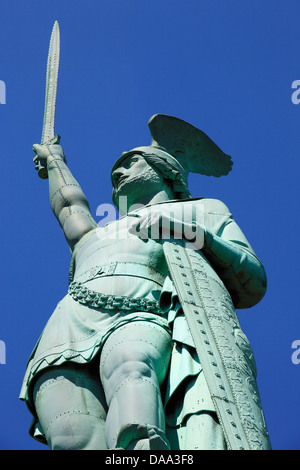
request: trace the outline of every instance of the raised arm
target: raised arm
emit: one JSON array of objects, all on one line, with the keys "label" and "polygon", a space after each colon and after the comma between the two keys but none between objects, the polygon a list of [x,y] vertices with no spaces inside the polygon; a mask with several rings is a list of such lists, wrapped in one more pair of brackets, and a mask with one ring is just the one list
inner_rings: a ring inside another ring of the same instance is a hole
[{"label": "raised arm", "polygon": [[50,202],[52,210],[62,228],[66,239],[72,252],[74,247],[81,237],[98,226],[92,217],[90,211],[89,204],[80,186],[73,176],[66,164],[64,153],[60,145],[50,145],[46,144],[42,145],[35,144],[33,148],[36,154],[34,161],[38,161],[47,167],[48,173],[49,184]]}]

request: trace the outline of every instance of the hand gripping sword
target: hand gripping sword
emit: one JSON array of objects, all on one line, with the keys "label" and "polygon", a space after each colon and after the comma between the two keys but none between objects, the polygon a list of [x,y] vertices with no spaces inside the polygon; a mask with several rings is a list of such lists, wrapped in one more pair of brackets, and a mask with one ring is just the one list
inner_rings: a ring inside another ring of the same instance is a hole
[{"label": "hand gripping sword", "polygon": [[[58,22],[55,21],[52,31],[50,40],[47,64],[46,79],[45,104],[41,144],[59,144],[60,140],[60,135],[54,136],[55,109],[57,88],[57,82],[59,65],[60,45],[60,35]],[[48,176],[47,168],[37,161],[37,155],[33,159],[36,163],[36,167],[39,177],[47,180]]]}]

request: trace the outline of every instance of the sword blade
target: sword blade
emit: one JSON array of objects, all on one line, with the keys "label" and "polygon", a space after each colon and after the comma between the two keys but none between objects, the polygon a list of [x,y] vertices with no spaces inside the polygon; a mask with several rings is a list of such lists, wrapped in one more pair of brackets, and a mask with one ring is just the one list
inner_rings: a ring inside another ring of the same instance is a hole
[{"label": "sword blade", "polygon": [[60,47],[60,34],[58,22],[55,21],[52,31],[50,40],[47,64],[46,79],[46,83],[45,102],[43,126],[41,144],[43,144],[54,138],[54,131],[55,111],[57,88],[57,82],[59,65]]}]

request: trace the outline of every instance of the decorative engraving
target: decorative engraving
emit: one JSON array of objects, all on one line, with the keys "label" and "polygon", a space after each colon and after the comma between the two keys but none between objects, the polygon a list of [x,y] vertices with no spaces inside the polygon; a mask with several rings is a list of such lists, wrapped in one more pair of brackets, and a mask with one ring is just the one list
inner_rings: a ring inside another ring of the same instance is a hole
[{"label": "decorative engraving", "polygon": [[[185,248],[177,247],[177,251],[180,255],[180,265],[178,265],[170,244],[166,244],[164,249],[172,277],[188,321],[196,345],[199,341],[201,346],[197,350],[216,409],[229,448],[257,450],[269,448],[269,441],[256,382],[256,366],[253,353],[247,337],[242,331],[230,296],[223,283],[201,253]],[[183,277],[187,278],[191,289],[181,296],[180,293],[185,283]],[[181,272],[179,277],[177,272],[178,268]],[[212,373],[211,368],[218,369]],[[194,303],[197,309],[191,307]],[[223,396],[218,395],[222,390]]]}]

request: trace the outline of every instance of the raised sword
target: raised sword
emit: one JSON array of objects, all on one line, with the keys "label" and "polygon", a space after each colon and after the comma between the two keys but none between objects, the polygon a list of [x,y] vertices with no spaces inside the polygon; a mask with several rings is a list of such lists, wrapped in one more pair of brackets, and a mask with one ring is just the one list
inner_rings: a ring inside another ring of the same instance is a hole
[{"label": "raised sword", "polygon": [[[50,40],[47,63],[46,80],[45,103],[41,144],[59,144],[60,136],[55,134],[54,130],[55,112],[57,88],[57,84],[60,52],[60,34],[58,22],[55,21],[52,31]],[[35,156],[33,160],[36,162],[36,167],[39,177],[47,180],[48,176],[47,168],[42,165],[37,159],[39,157]]]}]

